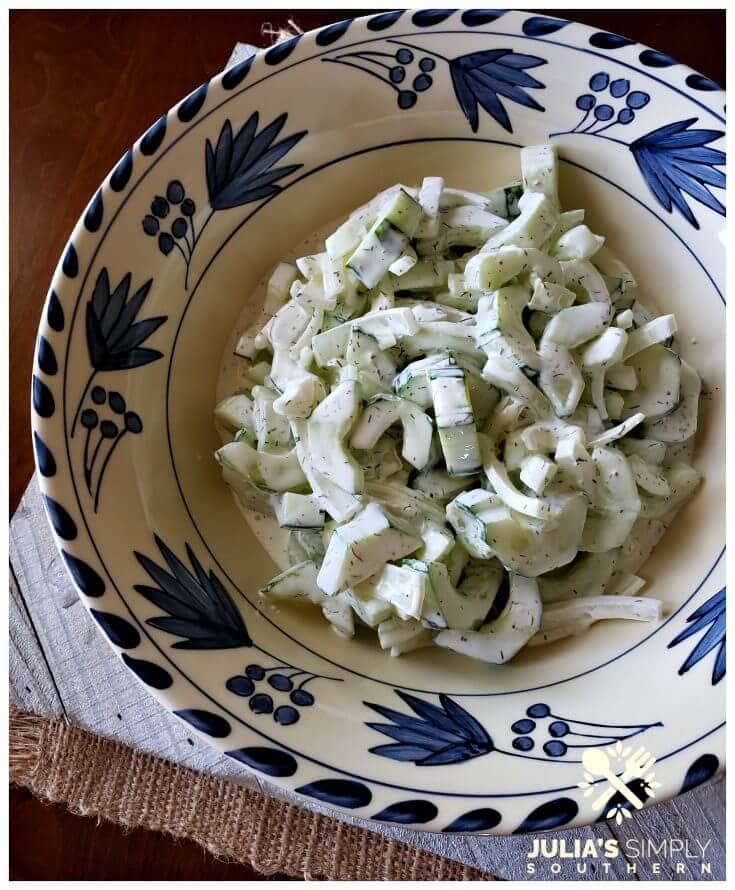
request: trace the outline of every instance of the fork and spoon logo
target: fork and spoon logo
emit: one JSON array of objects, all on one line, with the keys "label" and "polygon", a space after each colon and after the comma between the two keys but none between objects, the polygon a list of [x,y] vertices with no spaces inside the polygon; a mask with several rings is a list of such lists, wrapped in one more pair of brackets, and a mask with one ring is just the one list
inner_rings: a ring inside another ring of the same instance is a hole
[{"label": "fork and spoon logo", "polygon": [[[654,789],[661,786],[655,779],[655,774],[652,770],[656,759],[643,745],[633,751],[632,746],[624,747],[620,741],[615,746],[605,749],[591,747],[583,750],[582,761],[585,771],[584,780],[577,785],[584,790],[584,796],[589,797],[594,793],[596,780],[602,778],[606,780],[605,788],[592,803],[593,810],[600,811],[607,805],[616,792],[635,809],[643,809],[644,801],[627,785],[635,778],[643,779],[643,787],[648,797],[654,796]],[[631,815],[629,809],[621,803],[610,808],[606,813],[606,818],[614,818],[618,824]]]}]

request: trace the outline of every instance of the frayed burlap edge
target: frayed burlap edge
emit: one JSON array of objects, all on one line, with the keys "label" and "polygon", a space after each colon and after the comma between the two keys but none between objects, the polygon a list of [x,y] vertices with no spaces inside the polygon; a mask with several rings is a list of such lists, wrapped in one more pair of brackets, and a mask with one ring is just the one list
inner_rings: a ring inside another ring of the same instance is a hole
[{"label": "frayed burlap edge", "polygon": [[105,819],[130,829],[143,828],[193,840],[219,858],[249,864],[260,873],[340,880],[492,880],[490,876],[464,865],[270,797],[248,788],[188,769],[83,730],[60,720],[51,720],[11,709],[9,751],[10,779],[45,800],[62,804],[77,814]]}]

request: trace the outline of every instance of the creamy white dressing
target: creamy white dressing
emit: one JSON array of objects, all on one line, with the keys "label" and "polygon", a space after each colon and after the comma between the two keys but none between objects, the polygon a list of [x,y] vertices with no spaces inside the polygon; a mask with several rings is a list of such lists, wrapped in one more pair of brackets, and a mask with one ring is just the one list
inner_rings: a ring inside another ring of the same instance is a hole
[{"label": "creamy white dressing", "polygon": [[[216,403],[242,389],[245,372],[250,363],[235,355],[235,349],[242,334],[258,320],[265,300],[267,283],[272,272],[269,268],[245,304],[227,341],[221,362],[216,392]],[[279,527],[275,517],[267,516],[245,509],[233,493],[233,498],[253,534],[280,570],[285,570],[289,565],[287,549],[290,530]],[[321,228],[291,250],[284,258],[283,262],[294,262],[296,258],[322,251],[325,238],[334,231],[339,222],[334,222]],[[263,323],[268,319],[263,316]]]}]

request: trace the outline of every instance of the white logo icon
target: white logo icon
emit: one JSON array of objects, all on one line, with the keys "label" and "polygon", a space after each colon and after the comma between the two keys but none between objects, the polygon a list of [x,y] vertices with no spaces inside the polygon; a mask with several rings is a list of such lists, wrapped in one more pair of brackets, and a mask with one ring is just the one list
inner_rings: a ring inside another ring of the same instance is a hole
[{"label": "white logo icon", "polygon": [[[584,749],[582,756],[585,781],[579,782],[577,786],[584,790],[584,796],[588,797],[595,793],[597,781],[603,777],[606,781],[605,788],[592,803],[593,810],[600,811],[607,805],[616,792],[635,809],[643,809],[644,801],[626,784],[635,779],[642,779],[641,787],[647,797],[655,796],[654,789],[660,787],[660,783],[654,780],[655,774],[652,770],[656,758],[642,746],[633,751],[632,746],[624,746],[619,740],[616,745],[605,750],[592,747]],[[606,811],[606,819],[615,818],[617,824],[621,824],[624,818],[631,818],[630,810],[623,802],[619,802]]]}]

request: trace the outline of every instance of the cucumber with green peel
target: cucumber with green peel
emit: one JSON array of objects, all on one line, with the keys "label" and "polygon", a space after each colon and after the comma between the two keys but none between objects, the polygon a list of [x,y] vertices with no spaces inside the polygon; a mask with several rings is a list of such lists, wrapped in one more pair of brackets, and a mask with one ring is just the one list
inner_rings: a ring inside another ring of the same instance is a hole
[{"label": "cucumber with green peel", "polygon": [[490,212],[511,221],[520,215],[519,201],[524,191],[522,182],[515,182],[500,188],[495,189],[487,193],[485,200],[486,209]]},{"label": "cucumber with green peel", "polygon": [[670,496],[671,492],[669,483],[664,471],[635,454],[627,455],[627,459],[637,485],[640,491],[659,497],[666,498]]},{"label": "cucumber with green peel", "polygon": [[604,401],[608,419],[620,421],[624,407],[624,398],[622,394],[612,389],[606,389],[604,392]]},{"label": "cucumber with green peel", "polygon": [[276,518],[280,527],[309,529],[323,527],[325,522],[324,512],[317,498],[312,494],[300,494],[286,491],[275,505]]},{"label": "cucumber with green peel", "polygon": [[475,575],[463,582],[457,590],[452,582],[447,566],[439,562],[432,563],[428,565],[429,576],[438,607],[445,622],[444,626],[457,630],[476,630],[484,623],[503,580],[505,574],[501,565],[495,560],[490,560],[483,568],[482,574]]},{"label": "cucumber with green peel", "polygon": [[370,481],[366,483],[365,492],[368,497],[380,504],[391,514],[408,521],[421,521],[428,519],[441,524],[445,522],[444,509],[419,491],[413,490],[390,479],[385,481]]},{"label": "cucumber with green peel", "polygon": [[603,245],[594,255],[593,263],[602,274],[616,279],[620,281],[620,289],[623,294],[637,288],[637,283],[631,271],[613,252],[607,245]]},{"label": "cucumber with green peel", "polygon": [[435,369],[429,372],[436,424],[448,474],[460,476],[476,474],[481,466],[480,448],[471,404],[463,370],[459,368]]},{"label": "cucumber with green peel", "polygon": [[534,340],[526,328],[523,319],[523,313],[528,303],[528,294],[525,288],[517,286],[505,286],[480,299],[476,318],[475,335],[476,342],[488,355],[499,351],[494,344],[498,333],[502,334],[510,349],[516,364],[540,370],[541,364]]},{"label": "cucumber with green peel", "polygon": [[375,287],[388,270],[391,264],[399,258],[415,235],[423,214],[421,207],[404,189],[400,190],[385,204],[372,227],[363,238],[356,250],[349,258],[346,265],[366,288]]},{"label": "cucumber with green peel", "polygon": [[441,201],[444,188],[444,180],[440,177],[424,177],[416,199],[421,207],[423,214],[416,231],[416,236],[420,238],[436,238],[440,231],[440,219],[439,214]]}]

